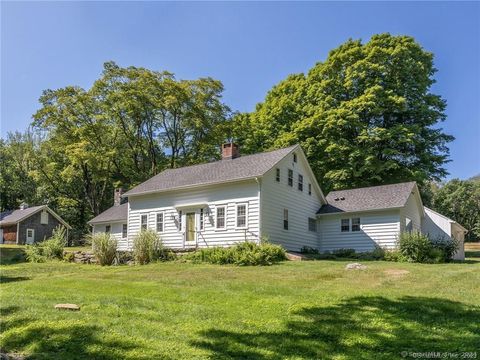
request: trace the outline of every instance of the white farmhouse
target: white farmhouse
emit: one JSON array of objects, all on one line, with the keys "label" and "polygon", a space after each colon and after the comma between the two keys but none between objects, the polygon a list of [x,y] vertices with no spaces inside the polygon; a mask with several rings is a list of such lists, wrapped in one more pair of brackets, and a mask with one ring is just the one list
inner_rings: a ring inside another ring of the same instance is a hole
[{"label": "white farmhouse", "polygon": [[[108,232],[117,238],[120,250],[128,250],[132,248],[134,236],[144,229],[151,229],[158,232],[165,246],[175,249],[187,249],[205,247],[226,246],[245,241],[259,241],[265,238],[292,251],[298,251],[303,247],[310,247],[323,251],[344,248],[352,248],[358,251],[369,251],[377,245],[388,248],[394,247],[400,232],[413,230],[426,231],[431,228],[423,225],[428,214],[423,206],[417,186],[414,182],[332,192],[325,197],[311,169],[304,153],[299,145],[273,151],[240,157],[238,145],[231,143],[222,145],[222,160],[204,164],[166,170],[134,188],[124,194],[117,190],[115,194],[115,205],[90,221],[94,232]],[[445,236],[463,237],[463,230],[459,232],[444,232]],[[428,221],[438,222],[437,218],[427,217]],[[128,202],[121,204],[121,197],[128,198]]]}]

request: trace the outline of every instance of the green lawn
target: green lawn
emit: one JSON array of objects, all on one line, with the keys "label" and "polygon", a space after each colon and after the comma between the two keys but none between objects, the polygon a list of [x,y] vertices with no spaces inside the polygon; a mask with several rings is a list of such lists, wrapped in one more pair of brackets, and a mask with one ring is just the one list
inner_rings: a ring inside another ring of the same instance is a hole
[{"label": "green lawn", "polygon": [[[1,292],[1,351],[30,355],[32,359],[195,359],[200,358],[223,359],[389,359],[402,358],[401,351],[423,352],[430,351],[450,352],[475,351],[480,355],[480,262],[472,259],[468,263],[435,265],[405,264],[382,262],[365,262],[369,269],[362,271],[344,271],[346,261],[320,261],[290,262],[268,267],[242,267],[166,263],[138,266],[105,267],[54,262],[41,264],[12,263],[1,266],[2,277]],[[66,302],[82,305],[79,313],[54,310],[53,305]],[[393,270],[407,270],[409,274],[397,275]]]}]

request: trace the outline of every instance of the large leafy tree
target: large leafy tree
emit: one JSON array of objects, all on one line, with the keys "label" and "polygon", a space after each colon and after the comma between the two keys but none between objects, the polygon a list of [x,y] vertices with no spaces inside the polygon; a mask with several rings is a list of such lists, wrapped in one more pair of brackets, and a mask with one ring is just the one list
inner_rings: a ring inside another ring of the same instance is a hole
[{"label": "large leafy tree", "polygon": [[438,125],[445,117],[445,100],[431,92],[435,71],[432,54],[426,51],[410,36],[374,35],[368,43],[350,40],[331,52],[325,62],[316,64],[307,74],[292,75],[273,88],[267,95],[265,101],[257,106],[253,113],[236,115],[231,135],[241,141],[247,151],[253,152],[298,143],[302,145],[323,187],[327,190],[414,180],[423,183],[429,180],[438,180],[447,174],[443,166],[448,159],[447,143],[454,138],[446,135]]},{"label": "large leafy tree", "polygon": [[453,219],[469,230],[465,239],[474,240],[480,239],[480,182],[473,180],[465,180],[453,179],[434,192],[432,208],[444,215]]},{"label": "large leafy tree", "polygon": [[0,211],[8,210],[17,208],[21,202],[34,203],[37,199],[36,183],[28,174],[35,168],[35,150],[37,142],[32,132],[28,131],[24,133],[17,132],[7,134],[6,140],[0,139]]},{"label": "large leafy tree", "polygon": [[[40,99],[41,107],[34,115],[33,130],[44,135],[44,139],[35,147],[33,166],[26,171],[14,170],[12,176],[27,176],[36,186],[34,193],[48,201],[73,225],[79,229],[86,230],[86,221],[112,204],[113,188],[120,185],[128,188],[167,168],[206,161],[218,157],[218,147],[224,139],[223,130],[228,122],[229,109],[221,100],[223,89],[221,82],[208,78],[193,80],[176,80],[173,74],[134,67],[122,68],[111,62],[105,64],[103,73],[90,89],[69,86],[60,89],[44,91]],[[1,156],[19,164],[18,157],[11,157],[11,144],[1,144]],[[18,196],[10,196],[11,201],[19,202]]]}]

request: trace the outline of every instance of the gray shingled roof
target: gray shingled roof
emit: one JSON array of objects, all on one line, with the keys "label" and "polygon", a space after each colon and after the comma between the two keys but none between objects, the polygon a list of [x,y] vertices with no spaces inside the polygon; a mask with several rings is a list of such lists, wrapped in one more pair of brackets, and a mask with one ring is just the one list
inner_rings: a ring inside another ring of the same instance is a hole
[{"label": "gray shingled roof", "polygon": [[403,207],[406,203],[409,196],[416,186],[415,182],[402,183],[353,189],[334,191],[330,192],[326,197],[328,204],[321,207],[317,214],[325,214],[349,212],[357,212],[375,210],[380,209],[397,208]]},{"label": "gray shingled roof", "polygon": [[25,209],[8,210],[0,213],[0,225],[5,225],[14,224],[34,213],[44,207],[44,205],[40,205],[40,206],[29,207]]},{"label": "gray shingled roof", "polygon": [[118,206],[113,206],[103,212],[92,219],[87,223],[91,224],[100,223],[112,222],[116,221],[127,220],[128,214],[128,203],[125,203]]},{"label": "gray shingled roof", "polygon": [[128,191],[122,196],[128,196],[187,187],[193,186],[204,185],[241,180],[262,176],[289,153],[299,146],[295,145],[286,148],[252,155],[243,156],[229,160],[222,160],[214,162],[175,169],[170,169],[166,170]]},{"label": "gray shingled roof", "polygon": [[45,209],[62,223],[69,229],[72,227],[62,219],[62,218],[46,205],[42,205],[38,206],[34,206],[23,209],[10,210],[6,211],[0,213],[0,226],[9,225],[13,225],[27,218],[40,210]]}]

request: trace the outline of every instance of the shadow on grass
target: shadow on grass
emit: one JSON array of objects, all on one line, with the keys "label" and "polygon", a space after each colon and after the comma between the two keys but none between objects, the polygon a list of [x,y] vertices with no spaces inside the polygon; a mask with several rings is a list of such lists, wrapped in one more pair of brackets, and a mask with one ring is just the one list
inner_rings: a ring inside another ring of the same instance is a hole
[{"label": "shadow on grass", "polygon": [[24,249],[19,247],[0,247],[0,265],[8,265],[15,264],[23,262],[26,262],[26,257]]},{"label": "shadow on grass", "polygon": [[71,360],[90,359],[108,360],[123,359],[171,359],[167,356],[152,354],[146,346],[138,344],[123,334],[112,335],[108,330],[96,325],[74,323],[70,324],[50,322],[32,323],[31,319],[18,316],[19,306],[8,306],[0,309],[0,314],[2,315],[1,326],[2,335],[0,353],[7,354],[26,354],[25,359],[67,359]]},{"label": "shadow on grass", "polygon": [[446,352],[478,351],[480,344],[480,308],[467,306],[459,302],[425,297],[405,297],[394,301],[383,297],[355,297],[337,305],[326,307],[311,307],[301,308],[291,314],[293,319],[286,323],[284,330],[275,332],[262,331],[256,332],[236,332],[213,328],[200,334],[202,339],[193,343],[194,346],[208,350],[214,359],[279,359],[284,358],[307,359],[330,359],[334,358],[355,359],[390,359],[401,358],[401,352],[429,352],[433,351]]},{"label": "shadow on grass", "polygon": [[118,335],[114,339],[107,329],[103,329],[95,325],[74,324],[68,325],[50,325],[46,323],[32,325],[19,329],[17,325],[13,325],[3,336],[2,345],[2,353],[27,353],[27,359],[96,359],[103,360],[126,359],[149,359],[156,358],[169,359],[165,356],[143,355],[147,353],[146,349],[125,336]]},{"label": "shadow on grass", "polygon": [[22,281],[29,280],[31,279],[29,277],[19,276],[10,277],[8,276],[0,275],[0,283],[6,283]]}]

